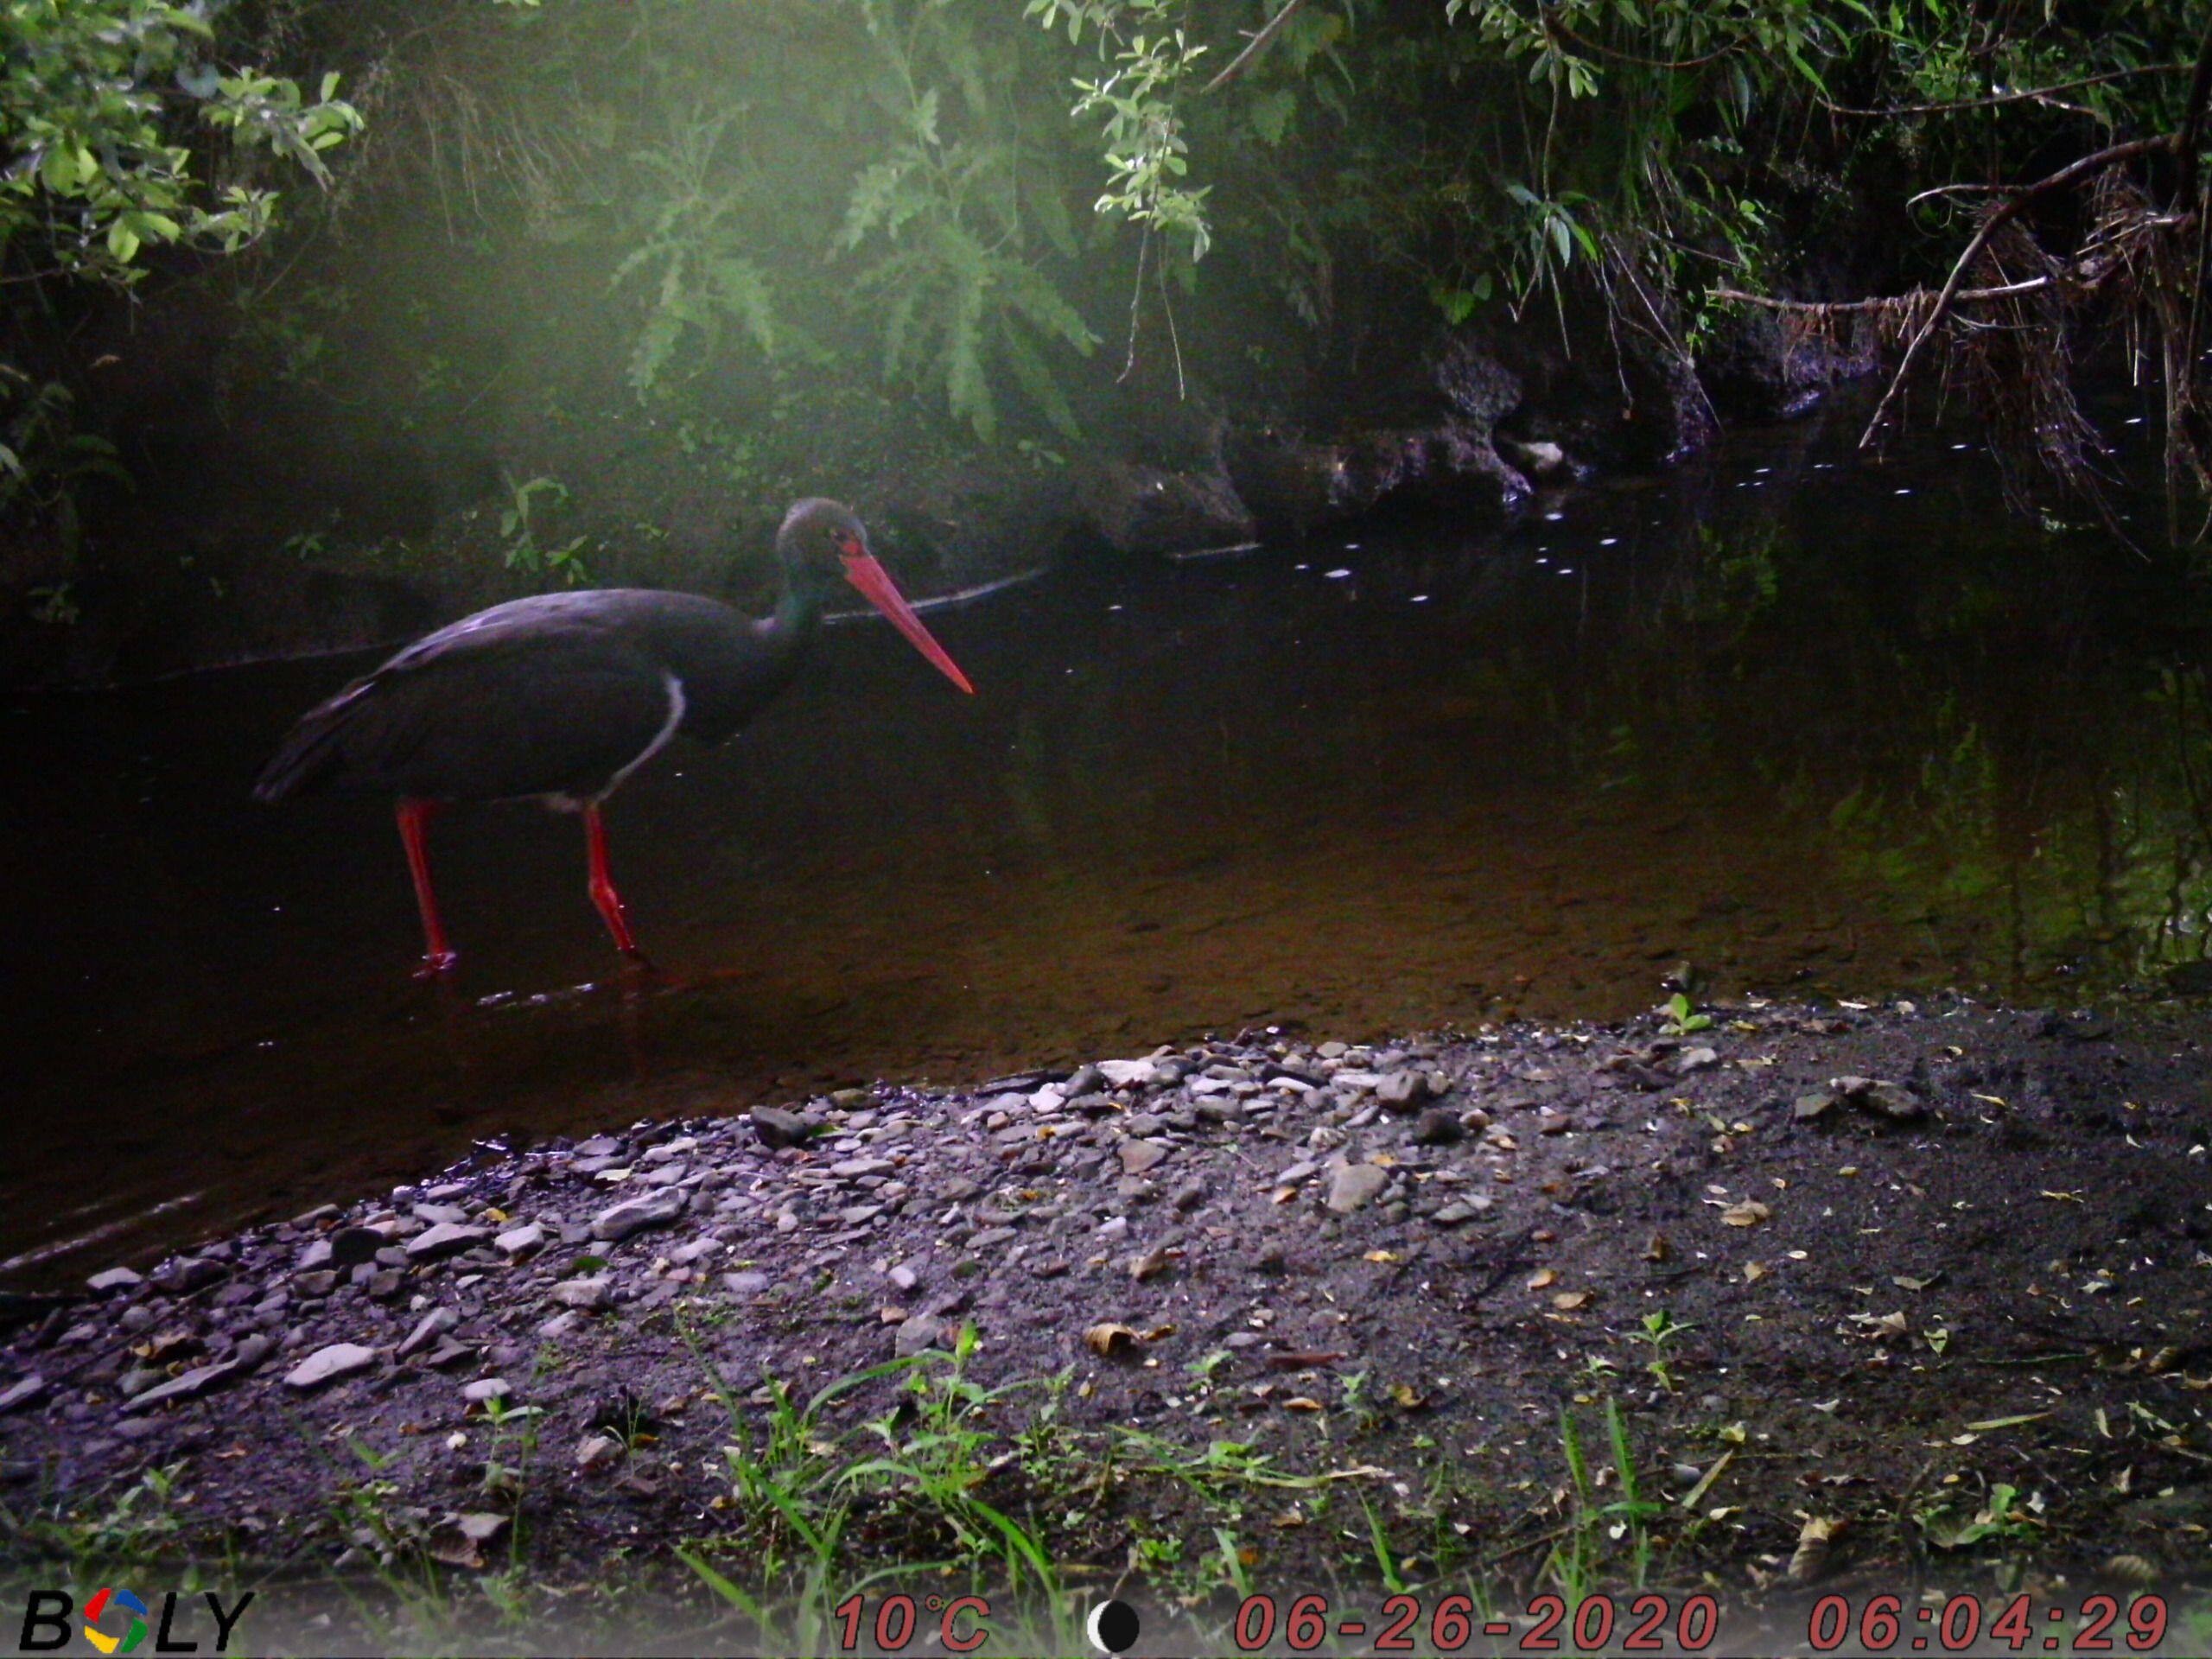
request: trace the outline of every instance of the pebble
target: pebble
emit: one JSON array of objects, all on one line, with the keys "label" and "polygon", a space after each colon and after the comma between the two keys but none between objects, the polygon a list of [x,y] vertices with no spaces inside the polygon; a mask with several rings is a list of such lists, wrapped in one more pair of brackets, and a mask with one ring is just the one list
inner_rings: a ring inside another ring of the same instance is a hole
[{"label": "pebble", "polygon": [[434,1262],[459,1253],[485,1241],[488,1235],[486,1230],[448,1222],[438,1222],[408,1241],[404,1249],[407,1260],[416,1262]]},{"label": "pebble", "polygon": [[329,1382],[361,1371],[376,1363],[375,1350],[357,1344],[340,1343],[321,1348],[287,1374],[283,1380],[288,1387],[302,1391],[314,1390]]},{"label": "pebble", "polygon": [[105,1294],[111,1291],[133,1288],[144,1283],[143,1275],[126,1267],[117,1266],[90,1276],[86,1282],[89,1289],[97,1294]]},{"label": "pebble", "polygon": [[511,1258],[518,1257],[533,1253],[543,1247],[547,1237],[542,1224],[533,1222],[499,1233],[493,1240],[494,1247],[502,1254]]},{"label": "pebble", "polygon": [[607,1279],[603,1275],[568,1280],[555,1284],[549,1293],[550,1300],[564,1306],[579,1311],[598,1311],[611,1306],[612,1297]]},{"label": "pebble", "polygon": [[899,1325],[894,1333],[894,1352],[900,1357],[911,1357],[938,1345],[943,1336],[944,1326],[942,1319],[930,1314],[918,1314],[906,1319]]},{"label": "pebble", "polygon": [[669,1224],[683,1214],[688,1205],[688,1196],[678,1189],[664,1188],[616,1205],[601,1214],[592,1224],[591,1231],[594,1238],[609,1243],[620,1242],[640,1231]]},{"label": "pebble", "polygon": [[1465,1130],[1459,1116],[1446,1109],[1433,1107],[1421,1111],[1414,1126],[1410,1138],[1418,1145],[1446,1145],[1456,1143],[1464,1138]]},{"label": "pebble", "polygon": [[1150,1140],[1137,1139],[1122,1141],[1119,1148],[1119,1155],[1125,1174],[1140,1175],[1154,1169],[1169,1155],[1169,1147],[1162,1143]]},{"label": "pebble", "polygon": [[1338,1165],[1332,1174],[1326,1202],[1328,1209],[1338,1214],[1349,1214],[1364,1206],[1380,1194],[1389,1180],[1389,1170],[1370,1163]]},{"label": "pebble", "polygon": [[799,1114],[772,1107],[756,1106],[750,1112],[750,1120],[756,1135],[763,1144],[772,1150],[799,1145],[809,1138],[813,1126]]}]

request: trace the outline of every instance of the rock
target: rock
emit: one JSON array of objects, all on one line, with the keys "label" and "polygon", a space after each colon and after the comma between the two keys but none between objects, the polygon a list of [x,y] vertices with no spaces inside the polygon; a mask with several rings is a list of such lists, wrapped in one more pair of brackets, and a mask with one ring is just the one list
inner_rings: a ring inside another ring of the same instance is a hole
[{"label": "rock", "polygon": [[1124,1172],[1130,1175],[1141,1175],[1154,1168],[1167,1157],[1170,1148],[1159,1141],[1135,1139],[1122,1141],[1119,1147],[1119,1155]]},{"label": "rock", "polygon": [[621,1441],[608,1433],[587,1435],[579,1444],[575,1457],[575,1465],[580,1471],[589,1472],[620,1460],[623,1452]]},{"label": "rock", "polygon": [[412,1206],[412,1213],[416,1218],[430,1226],[443,1224],[460,1225],[467,1223],[468,1212],[460,1206],[436,1203],[418,1202]]},{"label": "rock", "polygon": [[503,1255],[513,1259],[533,1253],[543,1247],[547,1236],[542,1225],[533,1222],[499,1233],[493,1239],[494,1247]]},{"label": "rock", "polygon": [[[195,1368],[137,1394],[132,1400],[132,1410],[142,1413],[159,1405],[197,1398],[221,1388],[260,1365],[274,1350],[274,1341],[266,1336],[255,1335],[240,1343],[230,1359]],[[4,1397],[0,1397],[0,1410],[7,1409]]]},{"label": "rock", "polygon": [[1431,1097],[1431,1084],[1426,1072],[1409,1068],[1382,1075],[1374,1087],[1375,1098],[1388,1110],[1401,1115],[1411,1113]]},{"label": "rock", "polygon": [[488,1236],[486,1230],[441,1221],[409,1240],[404,1246],[405,1257],[411,1262],[425,1262],[436,1261],[459,1253],[485,1241]]},{"label": "rock", "polygon": [[1928,1115],[1929,1106],[1908,1087],[1896,1083],[1856,1076],[1831,1077],[1828,1087],[1852,1104],[1888,1121],[1907,1122],[1919,1120]]},{"label": "rock", "polygon": [[450,1307],[436,1306],[426,1313],[395,1351],[395,1358],[406,1359],[427,1349],[458,1325],[458,1315]]},{"label": "rock", "polygon": [[1499,445],[1503,453],[1528,476],[1541,481],[1572,478],[1574,470],[1565,450],[1555,442],[1521,442],[1503,438]]},{"label": "rock", "polygon": [[938,1345],[944,1334],[944,1324],[941,1319],[927,1314],[917,1314],[901,1322],[894,1333],[894,1351],[900,1357],[911,1357]]},{"label": "rock", "polygon": [[354,1343],[339,1343],[320,1349],[285,1375],[283,1381],[289,1387],[304,1392],[320,1388],[329,1382],[361,1371],[376,1363],[376,1351]]},{"label": "rock", "polygon": [[375,1229],[364,1226],[350,1226],[335,1230],[324,1242],[328,1247],[327,1266],[342,1269],[373,1261],[378,1251],[391,1242],[385,1234]]},{"label": "rock", "polygon": [[1678,1058],[1675,1067],[1678,1074],[1688,1075],[1714,1067],[1719,1064],[1719,1057],[1715,1050],[1709,1046],[1700,1046],[1685,1049]]},{"label": "rock", "polygon": [[1327,1208],[1338,1214],[1349,1214],[1363,1207],[1381,1193],[1389,1180],[1389,1171],[1371,1163],[1337,1165],[1333,1172],[1326,1200]]},{"label": "rock", "polygon": [[610,1306],[612,1299],[608,1281],[603,1275],[563,1281],[554,1285],[549,1294],[551,1300],[565,1306],[581,1311],[600,1311]]},{"label": "rock", "polygon": [[1225,473],[1171,470],[1109,460],[1085,470],[1077,486],[1080,502],[1096,534],[1118,553],[1157,556],[1235,545],[1253,540],[1256,529],[1255,518]]},{"label": "rock", "polygon": [[912,1268],[900,1263],[890,1268],[887,1276],[893,1284],[903,1293],[913,1291],[918,1282],[918,1277]]},{"label": "rock", "polygon": [[10,1412],[38,1399],[46,1392],[47,1383],[41,1375],[32,1373],[21,1378],[0,1393],[0,1414]]},{"label": "rock", "polygon": [[751,1109],[750,1118],[754,1132],[763,1144],[772,1150],[800,1145],[810,1136],[814,1127],[809,1120],[798,1114],[773,1107],[756,1106]]},{"label": "rock", "polygon": [[512,1387],[505,1379],[495,1376],[481,1378],[466,1384],[462,1390],[464,1401],[472,1404],[486,1405],[494,1401],[503,1401],[512,1394]]},{"label": "rock", "polygon": [[1446,1145],[1456,1143],[1464,1138],[1465,1132],[1459,1116],[1447,1109],[1433,1107],[1421,1112],[1413,1128],[1411,1138],[1418,1145]]},{"label": "rock", "polygon": [[664,1188],[619,1205],[601,1213],[592,1224],[592,1236],[598,1240],[613,1243],[620,1242],[642,1230],[667,1224],[683,1215],[688,1205],[688,1196],[677,1188]]},{"label": "rock", "polygon": [[1479,1216],[1491,1208],[1494,1201],[1487,1195],[1477,1194],[1449,1203],[1438,1211],[1432,1218],[1437,1224],[1448,1227],[1461,1224]]},{"label": "rock", "polygon": [[1817,1120],[1839,1103],[1840,1096],[1832,1090],[1822,1090],[1798,1096],[1792,1103],[1793,1118],[1802,1122]]},{"label": "rock", "polygon": [[112,1291],[131,1289],[144,1283],[143,1275],[126,1267],[117,1266],[90,1276],[86,1281],[89,1289],[97,1294],[104,1294]]},{"label": "rock", "polygon": [[157,1287],[171,1294],[184,1295],[203,1289],[228,1277],[229,1270],[218,1262],[203,1257],[187,1257],[167,1263],[155,1272],[153,1281]]},{"label": "rock", "polygon": [[1154,1063],[1148,1058],[1135,1060],[1109,1060],[1099,1062],[1096,1068],[1109,1086],[1116,1090],[1141,1087],[1154,1082],[1158,1072]]}]

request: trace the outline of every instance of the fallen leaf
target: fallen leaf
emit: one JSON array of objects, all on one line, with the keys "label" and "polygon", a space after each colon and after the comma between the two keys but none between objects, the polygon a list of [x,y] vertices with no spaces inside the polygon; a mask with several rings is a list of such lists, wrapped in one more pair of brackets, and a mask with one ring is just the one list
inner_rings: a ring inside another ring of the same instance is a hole
[{"label": "fallen leaf", "polygon": [[2037,1421],[2055,1414],[2051,1409],[2038,1412],[2010,1415],[1970,1422],[1965,1427],[1970,1431],[1980,1433],[1992,1432]]},{"label": "fallen leaf", "polygon": [[1655,1231],[1650,1236],[1643,1253],[1643,1259],[1655,1262],[1662,1262],[1668,1260],[1671,1254],[1671,1246],[1663,1233]]},{"label": "fallen leaf", "polygon": [[1591,1293],[1586,1290],[1556,1293],[1552,1299],[1553,1306],[1561,1311],[1576,1311],[1586,1306],[1591,1299]]},{"label": "fallen leaf", "polygon": [[1808,1516],[1804,1522],[1786,1571],[1789,1581],[1801,1584],[1813,1581],[1823,1573],[1827,1565],[1833,1540],[1847,1524],[1842,1518]]},{"label": "fallen leaf", "polygon": [[1526,1287],[1531,1290],[1541,1290],[1557,1281],[1558,1275],[1555,1271],[1548,1268],[1539,1270],[1528,1280]]},{"label": "fallen leaf", "polygon": [[1266,1357],[1266,1363],[1270,1369],[1281,1370],[1299,1370],[1314,1368],[1347,1357],[1346,1351],[1293,1351],[1272,1353]]},{"label": "fallen leaf", "polygon": [[1769,1206],[1758,1200],[1745,1200],[1727,1207],[1722,1213],[1722,1219],[1726,1225],[1745,1229],[1770,1219],[1772,1212]]},{"label": "fallen leaf", "polygon": [[1091,1326],[1084,1332],[1084,1341],[1091,1351],[1101,1357],[1110,1357],[1127,1349],[1137,1340],[1139,1335],[1133,1328],[1122,1324],[1104,1322]]}]

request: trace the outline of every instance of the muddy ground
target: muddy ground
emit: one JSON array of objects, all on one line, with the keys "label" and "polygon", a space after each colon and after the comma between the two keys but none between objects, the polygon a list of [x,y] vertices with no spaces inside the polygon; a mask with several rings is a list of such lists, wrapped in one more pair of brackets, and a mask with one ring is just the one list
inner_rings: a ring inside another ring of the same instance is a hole
[{"label": "muddy ground", "polygon": [[[130,1570],[148,1582],[190,1559],[210,1578],[343,1604],[321,1640],[435,1611],[496,1632],[531,1618],[694,1651],[735,1639],[683,1550],[750,1591],[807,1605],[805,1527],[842,1519],[823,1568],[835,1587],[887,1561],[947,1562],[931,1585],[1027,1573],[1199,1619],[1227,1618],[1247,1589],[1379,1601],[1389,1585],[1479,1584],[1503,1605],[1577,1583],[1707,1588],[1732,1614],[1832,1587],[2079,1595],[2098,1582],[2194,1601],[2212,1571],[2209,1021],[2181,1004],[2069,1015],[1942,1000],[1871,1007],[1748,1003],[1605,1027],[1521,1026],[1367,1046],[1247,1035],[949,1094],[891,1087],[480,1155],[416,1186],[220,1241],[44,1310],[24,1305],[0,1355],[10,1578]],[[777,1409],[836,1382],[902,1359],[798,1419]]]}]

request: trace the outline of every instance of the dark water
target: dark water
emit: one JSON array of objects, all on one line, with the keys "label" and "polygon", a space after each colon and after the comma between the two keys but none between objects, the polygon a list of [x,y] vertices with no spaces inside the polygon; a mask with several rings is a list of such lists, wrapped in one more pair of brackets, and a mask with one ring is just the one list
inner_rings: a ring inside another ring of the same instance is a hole
[{"label": "dark water", "polygon": [[576,824],[528,807],[453,811],[434,849],[464,971],[450,991],[412,985],[416,918],[388,814],[360,801],[256,809],[245,791],[289,718],[359,665],[332,661],[216,674],[113,696],[0,706],[7,905],[0,1279],[20,1287],[416,1174],[496,1134],[563,1132],[655,1112],[730,1109],[881,1075],[955,1081],[1211,1030],[1277,1022],[1344,1036],[1515,1014],[1613,1016],[1652,1005],[1683,958],[1718,988],[1864,995],[1947,984],[2047,1001],[2146,983],[2203,953],[2212,797],[2202,595],[2184,565],[2003,516],[1985,457],[1929,442],[1912,461],[1867,467],[1809,425],[1737,440],[1713,464],[1662,481],[1567,493],[1509,531],[1429,521],[1231,560],[1061,573],[933,621],[982,692],[962,700],[883,628],[836,630],[817,669],[739,744],[640,776],[609,814],[624,890],[665,980],[626,995],[587,900]]}]

